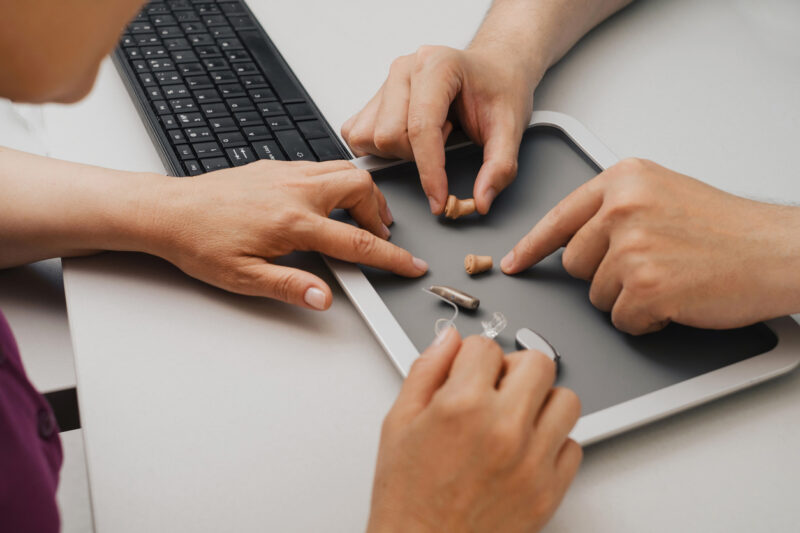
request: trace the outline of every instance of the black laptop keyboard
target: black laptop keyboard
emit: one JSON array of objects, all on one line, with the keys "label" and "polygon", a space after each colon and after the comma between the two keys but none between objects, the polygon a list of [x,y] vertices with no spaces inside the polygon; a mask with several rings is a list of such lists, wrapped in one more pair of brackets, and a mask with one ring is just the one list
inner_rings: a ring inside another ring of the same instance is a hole
[{"label": "black laptop keyboard", "polygon": [[243,1],[167,0],[149,2],[127,29],[114,55],[115,61],[170,171],[177,176],[196,175],[210,171],[238,166],[260,159],[317,161],[348,158],[348,154]]}]

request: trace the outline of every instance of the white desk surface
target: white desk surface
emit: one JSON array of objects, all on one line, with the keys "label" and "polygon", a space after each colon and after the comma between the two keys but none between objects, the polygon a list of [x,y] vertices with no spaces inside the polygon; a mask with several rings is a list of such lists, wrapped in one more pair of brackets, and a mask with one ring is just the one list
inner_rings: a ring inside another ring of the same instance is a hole
[{"label": "white desk surface", "polygon": [[[228,295],[194,281],[157,260],[123,254],[66,262],[66,286],[97,532],[184,531],[359,531],[365,525],[380,422],[400,387],[400,378],[340,290],[330,311],[319,315],[263,300]],[[641,1],[594,32],[547,77],[537,94],[536,106],[574,114],[621,156],[642,155],[735,192],[794,202],[800,200],[795,146],[800,138],[798,4],[792,0]],[[588,449],[582,471],[547,531],[787,531],[797,528],[796,494],[800,440],[800,372]],[[456,0],[388,2],[251,1],[256,14],[336,129],[371,96],[384,77],[391,59],[425,42],[464,46],[477,26],[489,0]],[[54,152],[60,157],[128,169],[164,171],[113,68],[106,62],[94,94],[74,108],[49,108],[47,118]]]}]

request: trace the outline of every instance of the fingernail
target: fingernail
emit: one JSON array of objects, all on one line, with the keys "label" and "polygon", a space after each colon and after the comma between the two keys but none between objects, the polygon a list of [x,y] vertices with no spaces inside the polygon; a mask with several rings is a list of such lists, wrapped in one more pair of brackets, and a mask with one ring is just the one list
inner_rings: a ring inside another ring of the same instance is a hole
[{"label": "fingernail", "polygon": [[434,346],[440,345],[445,342],[448,338],[456,329],[451,325],[443,330],[437,335],[432,344]]},{"label": "fingernail", "polygon": [[501,264],[501,269],[504,271],[509,271],[513,265],[514,261],[514,254],[513,250],[502,259]]},{"label": "fingernail", "polygon": [[428,196],[430,207],[432,213],[437,213],[439,209],[439,202],[432,196]]},{"label": "fingernail", "polygon": [[497,192],[495,188],[491,187],[489,187],[485,193],[485,198],[489,208],[492,204],[497,196]]},{"label": "fingernail", "polygon": [[413,263],[416,268],[421,271],[425,272],[428,270],[429,266],[427,262],[419,258],[415,257],[413,259]]},{"label": "fingernail", "polygon": [[386,207],[386,213],[388,216],[389,221],[389,225],[391,225],[394,221],[393,215],[388,205]]},{"label": "fingernail", "polygon": [[384,236],[385,239],[389,239],[390,235],[391,237],[391,232],[388,227],[384,224],[382,224],[382,228]]},{"label": "fingernail", "polygon": [[316,309],[321,310],[325,310],[326,301],[326,297],[325,293],[321,290],[315,287],[310,287],[305,293],[304,297],[304,301],[310,306]]}]

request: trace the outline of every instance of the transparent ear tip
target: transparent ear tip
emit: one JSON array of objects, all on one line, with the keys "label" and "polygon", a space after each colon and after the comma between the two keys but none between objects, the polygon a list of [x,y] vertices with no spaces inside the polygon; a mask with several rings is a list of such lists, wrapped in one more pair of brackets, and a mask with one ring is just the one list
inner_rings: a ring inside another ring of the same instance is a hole
[{"label": "transparent ear tip", "polygon": [[435,323],[435,327],[434,329],[437,336],[443,331],[448,328],[451,327],[455,328],[455,326],[452,319],[440,318]]},{"label": "transparent ear tip", "polygon": [[482,336],[492,339],[496,338],[507,326],[508,322],[505,316],[500,312],[494,312],[490,320],[484,321],[481,322],[483,329]]}]

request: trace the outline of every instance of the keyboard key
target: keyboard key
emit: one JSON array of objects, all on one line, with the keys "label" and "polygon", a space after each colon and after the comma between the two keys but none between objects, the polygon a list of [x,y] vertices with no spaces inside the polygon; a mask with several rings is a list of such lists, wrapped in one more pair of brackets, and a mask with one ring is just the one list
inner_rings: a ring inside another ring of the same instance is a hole
[{"label": "keyboard key", "polygon": [[235,72],[241,76],[248,75],[256,75],[261,73],[253,62],[243,62],[241,63],[236,63],[232,65]]},{"label": "keyboard key", "polygon": [[271,134],[266,126],[254,126],[244,128],[244,133],[248,140],[252,142],[253,141],[268,139],[272,138]]},{"label": "keyboard key", "polygon": [[199,22],[190,22],[181,24],[181,28],[182,28],[185,34],[206,33],[207,31],[205,25]]},{"label": "keyboard key", "polygon": [[172,52],[171,56],[175,63],[198,62],[198,57],[194,52],[190,50],[182,50],[178,51]]},{"label": "keyboard key", "polygon": [[140,49],[135,47],[130,47],[125,49],[126,54],[130,60],[134,60],[141,59],[142,57],[142,53]]},{"label": "keyboard key", "polygon": [[226,116],[230,116],[227,107],[222,103],[215,103],[211,104],[202,104],[201,109],[205,115],[209,117]]},{"label": "keyboard key", "polygon": [[241,81],[245,88],[249,89],[260,88],[264,88],[269,87],[264,77],[259,75],[260,76],[242,76]]},{"label": "keyboard key", "polygon": [[222,70],[211,73],[212,79],[218,84],[230,83],[239,81],[237,76],[233,72],[229,70]]},{"label": "keyboard key", "polygon": [[176,118],[172,115],[165,115],[161,117],[161,121],[165,128],[169,130],[170,129],[177,128],[180,126]]},{"label": "keyboard key", "polygon": [[185,98],[183,99],[174,99],[169,101],[172,111],[176,112],[188,112],[196,110],[196,105],[191,99]]},{"label": "keyboard key", "polygon": [[147,59],[154,59],[165,58],[167,55],[167,50],[162,46],[150,46],[141,48],[142,55]]},{"label": "keyboard key", "polygon": [[243,96],[246,95],[242,86],[238,84],[227,84],[223,85],[219,85],[218,88],[222,96],[226,98],[229,98]]},{"label": "keyboard key", "polygon": [[169,98],[179,98],[189,96],[189,91],[185,85],[179,84],[181,85],[171,85],[163,86],[162,89],[165,95]]},{"label": "keyboard key", "polygon": [[234,38],[223,38],[217,42],[222,50],[239,50],[245,48],[242,44],[238,39]]},{"label": "keyboard key", "polygon": [[276,131],[275,136],[280,145],[287,154],[290,160],[317,161],[316,157],[297,130],[288,130],[286,131]]},{"label": "keyboard key", "polygon": [[327,137],[329,135],[321,121],[317,120],[311,120],[313,121],[298,122],[298,126],[303,135],[307,139],[314,139]]},{"label": "keyboard key", "polygon": [[213,87],[212,81],[209,77],[205,76],[198,76],[194,77],[186,77],[186,85],[192,90],[208,89]]},{"label": "keyboard key", "polygon": [[296,102],[305,100],[304,96],[299,87],[290,77],[272,46],[265,40],[258,31],[241,31],[238,37],[245,43],[251,54],[269,80],[273,89],[284,103]]},{"label": "keyboard key", "polygon": [[139,34],[135,36],[135,41],[137,45],[142,46],[152,46],[161,44],[161,38],[154,33],[148,33],[144,34]]},{"label": "keyboard key", "polygon": [[310,140],[309,143],[320,161],[336,160],[344,158],[338,147],[328,138],[323,139],[318,139]]},{"label": "keyboard key", "polygon": [[148,87],[156,85],[156,82],[154,76],[150,73],[144,73],[139,75],[139,79],[140,79],[142,84],[144,87]]},{"label": "keyboard key", "polygon": [[288,104],[286,107],[291,117],[295,120],[301,120],[317,118],[310,105],[306,103],[300,103],[298,104]]},{"label": "keyboard key", "polygon": [[201,5],[197,5],[196,8],[197,12],[201,15],[206,15],[219,14],[221,13],[220,9],[216,6],[214,2],[208,2]]},{"label": "keyboard key", "polygon": [[167,4],[172,11],[185,10],[189,10],[193,9],[190,0],[168,0]]},{"label": "keyboard key", "polygon": [[251,61],[251,57],[245,51],[241,50],[229,50],[225,52],[225,56],[228,61],[232,63],[242,62],[247,61]]},{"label": "keyboard key", "polygon": [[198,15],[192,11],[184,11],[176,13],[176,18],[178,23],[192,22],[196,22],[200,20]]},{"label": "keyboard key", "polygon": [[175,65],[171,59],[158,59],[156,60],[149,60],[148,64],[151,70],[154,72],[170,71],[174,69]]},{"label": "keyboard key", "polygon": [[269,102],[262,102],[258,103],[258,110],[263,116],[267,117],[281,115],[285,113],[283,106],[279,103],[275,101]]},{"label": "keyboard key", "polygon": [[210,124],[213,130],[218,133],[222,132],[233,131],[239,131],[233,118],[227,117],[221,118],[215,118],[210,120]]},{"label": "keyboard key", "polygon": [[203,59],[202,62],[207,70],[211,72],[213,71],[226,70],[230,67],[227,62],[224,58],[219,58]]},{"label": "keyboard key", "polygon": [[219,4],[219,9],[227,15],[242,15],[246,14],[244,7],[238,2],[225,2]]},{"label": "keyboard key", "polygon": [[148,22],[135,22],[129,25],[128,30],[131,34],[148,33],[153,31],[153,26]]},{"label": "keyboard key", "polygon": [[134,37],[129,35],[124,35],[120,41],[120,45],[124,47],[134,46],[137,44],[135,41]]},{"label": "keyboard key", "polygon": [[212,172],[212,171],[230,168],[230,165],[227,160],[223,157],[217,157],[215,158],[202,159],[201,162],[203,166],[207,172]]},{"label": "keyboard key", "polygon": [[159,84],[164,85],[174,84],[182,82],[181,77],[177,72],[173,71],[168,71],[166,72],[161,72],[155,73],[155,77]]},{"label": "keyboard key", "polygon": [[173,143],[179,144],[187,142],[185,137],[182,131],[178,129],[174,129],[169,131],[169,136]]},{"label": "keyboard key", "polygon": [[252,29],[256,27],[254,23],[250,17],[245,15],[246,16],[229,16],[228,20],[229,20],[234,29],[239,30],[248,29]]},{"label": "keyboard key", "polygon": [[196,126],[200,126],[205,125],[205,120],[200,113],[182,113],[177,115],[177,121],[185,127]]},{"label": "keyboard key", "polygon": [[164,44],[168,50],[173,51],[177,51],[190,50],[190,46],[188,41],[183,38],[177,38],[173,39],[165,39]]},{"label": "keyboard key", "polygon": [[210,15],[202,17],[202,21],[206,26],[210,28],[216,26],[227,26],[228,23],[225,17],[221,15]]},{"label": "keyboard key", "polygon": [[218,57],[222,55],[221,50],[216,46],[198,46],[194,48],[200,58],[207,58]]},{"label": "keyboard key", "polygon": [[159,15],[152,17],[151,20],[154,26],[160,26],[175,25],[177,22],[175,17],[171,15],[165,14],[159,14]]},{"label": "keyboard key", "polygon": [[213,140],[213,135],[210,129],[206,127],[199,127],[197,128],[188,128],[184,130],[186,138],[192,143],[201,142],[205,142]]},{"label": "keyboard key", "polygon": [[262,125],[263,121],[261,117],[258,113],[254,112],[247,112],[243,113],[237,113],[235,117],[240,126],[249,126]]},{"label": "keyboard key", "polygon": [[232,28],[228,26],[220,26],[211,28],[211,34],[214,38],[218,39],[227,38],[232,38],[236,35]]},{"label": "keyboard key", "polygon": [[272,141],[263,141],[251,144],[252,147],[259,159],[266,160],[276,160],[285,161],[286,158],[276,142]]},{"label": "keyboard key", "polygon": [[255,108],[249,98],[245,97],[241,97],[239,98],[233,98],[227,99],[227,103],[231,110],[235,112],[254,110]]},{"label": "keyboard key", "polygon": [[164,39],[184,37],[184,33],[180,27],[176,26],[165,26],[163,27],[159,27],[157,31],[157,35]]},{"label": "keyboard key", "polygon": [[181,74],[185,76],[190,76],[201,75],[205,73],[205,69],[203,67],[200,63],[182,63],[178,65],[178,69]]},{"label": "keyboard key", "polygon": [[190,145],[184,144],[183,145],[179,145],[175,147],[176,151],[181,159],[185,160],[194,158],[194,154]]},{"label": "keyboard key", "polygon": [[237,131],[238,132],[232,132],[222,133],[218,135],[218,139],[222,146],[225,147],[243,146],[248,145],[243,135]]},{"label": "keyboard key", "polygon": [[273,131],[280,130],[284,130],[291,129],[294,127],[290,120],[287,116],[276,116],[274,117],[270,117],[266,119],[269,126]]},{"label": "keyboard key", "polygon": [[207,46],[214,45],[215,42],[212,36],[208,34],[198,34],[189,36],[189,40],[193,46]]},{"label": "keyboard key", "polygon": [[217,143],[213,142],[208,142],[206,143],[200,143],[192,145],[195,151],[199,157],[208,157],[221,155],[222,152],[220,147]]},{"label": "keyboard key", "polygon": [[170,108],[166,101],[162,100],[157,100],[152,102],[154,108],[159,115],[165,115],[171,113]]},{"label": "keyboard key", "polygon": [[133,60],[135,61],[131,61],[132,68],[137,72],[149,72],[149,68],[147,63],[143,60]]},{"label": "keyboard key", "polygon": [[145,11],[150,15],[158,15],[169,14],[169,9],[166,5],[162,4],[150,4]]},{"label": "keyboard key", "polygon": [[201,104],[206,103],[212,103],[221,101],[219,94],[215,90],[211,89],[206,89],[208,90],[195,91],[194,94],[195,99]]},{"label": "keyboard key", "polygon": [[191,159],[193,160],[184,161],[184,166],[189,176],[196,176],[201,174],[204,172],[203,168],[197,160]]},{"label": "keyboard key", "polygon": [[254,89],[249,91],[250,96],[253,100],[257,102],[262,101],[269,101],[276,100],[277,98],[274,92],[271,89],[264,88],[260,89]]},{"label": "keyboard key", "polygon": [[256,161],[256,157],[249,147],[243,147],[229,148],[225,150],[229,158],[233,163],[234,166],[241,166]]},{"label": "keyboard key", "polygon": [[150,87],[145,88],[148,95],[150,99],[155,100],[162,99],[164,98],[163,94],[159,88],[154,86]]}]

